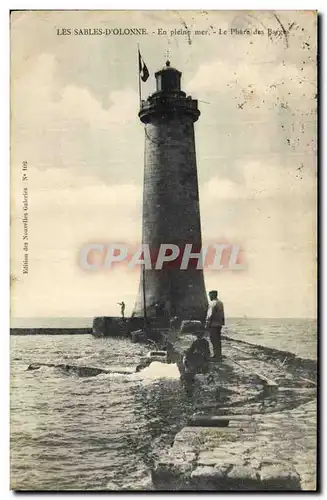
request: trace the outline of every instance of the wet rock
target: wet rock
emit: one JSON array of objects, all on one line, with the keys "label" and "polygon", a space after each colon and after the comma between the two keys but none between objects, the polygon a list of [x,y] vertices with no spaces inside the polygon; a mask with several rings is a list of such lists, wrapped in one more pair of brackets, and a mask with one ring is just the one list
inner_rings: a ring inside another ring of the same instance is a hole
[{"label": "wet rock", "polygon": [[220,448],[208,451],[201,451],[198,456],[197,463],[204,466],[209,465],[213,465],[217,467],[230,467],[234,465],[244,465],[244,460],[241,455],[239,455],[228,450],[220,450]]},{"label": "wet rock", "polygon": [[230,419],[228,417],[211,415],[209,416],[196,413],[198,414],[195,414],[190,417],[188,425],[190,426],[215,427],[228,427]]},{"label": "wet rock", "polygon": [[27,368],[27,371],[31,370],[29,371],[31,371],[35,370],[40,369],[41,365],[39,364],[32,364],[34,363],[30,364]]},{"label": "wet rock", "polygon": [[261,490],[261,485],[260,476],[250,467],[243,465],[222,465],[220,466],[199,466],[191,473],[191,484],[194,490],[214,491]]},{"label": "wet rock", "polygon": [[233,465],[233,466],[229,472],[228,470],[228,475],[229,479],[233,479],[237,478],[243,480],[247,480],[256,481],[260,480],[260,476],[258,472],[255,468],[250,465]]},{"label": "wet rock", "polygon": [[181,453],[170,456],[168,454],[157,462],[152,470],[152,482],[156,489],[174,491],[189,489],[190,483],[191,475],[196,463],[196,453],[189,453],[186,455]]},{"label": "wet rock", "polygon": [[198,450],[203,445],[204,441],[204,437],[201,432],[202,428],[186,427],[180,431],[176,436],[174,440],[174,449],[183,448],[181,449],[189,448],[194,450]]},{"label": "wet rock", "polygon": [[262,484],[263,489],[268,490],[301,490],[301,480],[299,474],[293,469],[291,464],[287,463],[283,464],[279,463],[275,463],[270,465],[262,465],[260,472],[260,477]]},{"label": "wet rock", "polygon": [[223,459],[225,462],[223,463],[229,463],[228,456],[226,457],[221,456],[223,455],[218,455],[216,456],[210,452],[201,452],[198,457],[197,464],[201,466],[216,466],[214,465],[221,463]]},{"label": "wet rock", "polygon": [[128,374],[132,373],[131,371],[118,369],[114,370],[108,370],[100,368],[83,366],[75,365],[63,364],[41,363],[33,363],[28,366],[26,370],[30,371],[31,370],[36,370],[42,367],[47,367],[54,368],[58,369],[67,374],[76,375],[80,377],[92,377],[96,376],[100,374],[117,373],[122,374]]},{"label": "wet rock", "polygon": [[213,466],[199,466],[191,473],[190,483],[193,490],[205,490],[203,491],[217,490],[222,483],[223,485],[226,475],[226,471],[218,469]]}]

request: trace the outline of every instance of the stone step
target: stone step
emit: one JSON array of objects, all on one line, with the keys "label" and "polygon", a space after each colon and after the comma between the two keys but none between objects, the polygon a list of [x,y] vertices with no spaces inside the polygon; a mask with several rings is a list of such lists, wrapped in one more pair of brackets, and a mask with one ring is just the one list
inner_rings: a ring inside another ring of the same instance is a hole
[{"label": "stone step", "polygon": [[183,490],[194,491],[237,491],[241,490],[254,491],[301,490],[301,484],[300,477],[292,463],[277,456],[275,450],[265,445],[262,449],[262,457],[258,450],[258,437],[256,433],[251,436],[236,428],[220,427],[186,427],[176,435],[173,447],[157,461],[152,469],[152,479],[154,486],[157,490],[174,491]]},{"label": "stone step", "polygon": [[238,422],[243,424],[244,422],[248,422],[254,419],[249,415],[211,415],[198,413],[194,413],[190,418],[187,425],[191,427],[228,427],[231,420],[234,424]]}]

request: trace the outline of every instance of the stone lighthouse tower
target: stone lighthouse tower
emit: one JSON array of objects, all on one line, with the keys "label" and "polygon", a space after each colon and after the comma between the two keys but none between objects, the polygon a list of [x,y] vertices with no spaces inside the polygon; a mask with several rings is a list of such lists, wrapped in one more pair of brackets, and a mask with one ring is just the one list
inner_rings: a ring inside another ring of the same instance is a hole
[{"label": "stone lighthouse tower", "polygon": [[[192,244],[192,253],[199,252],[202,246],[194,130],[194,122],[198,120],[200,113],[197,101],[186,95],[181,89],[181,72],[171,66],[168,60],[166,66],[155,74],[156,82],[156,90],[146,101],[142,101],[139,117],[144,126],[145,136],[143,211],[143,228],[142,241],[150,247],[151,257],[157,256],[161,244],[172,244],[178,246],[182,255],[187,244]],[[197,260],[191,259],[186,269],[180,269],[181,258],[173,262],[164,264],[162,269],[148,269],[142,270],[139,290],[133,316],[144,317],[144,297],[147,318],[152,318],[161,315],[168,317],[177,315],[180,319],[204,319],[207,303],[203,272],[201,268],[197,269]]]}]

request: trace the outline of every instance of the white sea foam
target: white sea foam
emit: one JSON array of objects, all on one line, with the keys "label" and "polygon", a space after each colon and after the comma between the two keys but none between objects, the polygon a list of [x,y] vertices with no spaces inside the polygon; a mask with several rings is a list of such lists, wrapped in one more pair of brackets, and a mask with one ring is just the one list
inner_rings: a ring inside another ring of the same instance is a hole
[{"label": "white sea foam", "polygon": [[180,375],[178,368],[176,364],[170,364],[162,363],[157,361],[153,361],[149,366],[140,371],[137,375],[141,378],[146,380],[167,379],[179,379]]}]

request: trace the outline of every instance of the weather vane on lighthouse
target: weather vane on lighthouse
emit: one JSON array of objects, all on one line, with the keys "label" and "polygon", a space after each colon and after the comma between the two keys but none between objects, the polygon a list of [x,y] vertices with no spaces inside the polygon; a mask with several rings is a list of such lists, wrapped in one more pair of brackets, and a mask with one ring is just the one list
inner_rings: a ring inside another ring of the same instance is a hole
[{"label": "weather vane on lighthouse", "polygon": [[165,56],[166,66],[170,66],[170,51],[169,47],[168,47],[165,52]]}]

